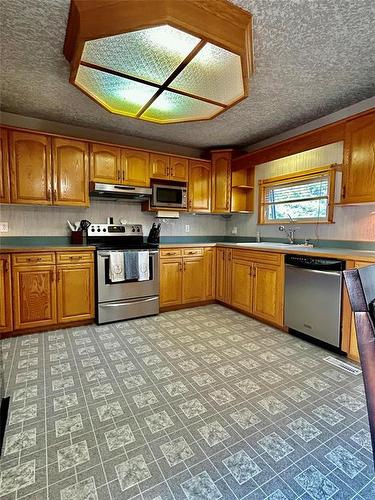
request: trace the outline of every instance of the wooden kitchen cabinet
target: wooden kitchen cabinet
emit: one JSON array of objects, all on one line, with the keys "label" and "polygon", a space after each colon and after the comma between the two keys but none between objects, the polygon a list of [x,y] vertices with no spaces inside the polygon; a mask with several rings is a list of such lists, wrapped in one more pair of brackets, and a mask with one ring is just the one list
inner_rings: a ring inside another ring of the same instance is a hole
[{"label": "wooden kitchen cabinet", "polygon": [[150,187],[150,154],[147,152],[139,150],[125,149],[121,149],[121,158],[122,180],[123,184],[137,186]]},{"label": "wooden kitchen cabinet", "polygon": [[94,315],[94,263],[87,263],[60,265],[57,266],[57,297],[58,323],[60,324],[92,319]]},{"label": "wooden kitchen cabinet", "polygon": [[110,183],[114,184],[121,181],[122,177],[120,158],[120,152],[122,150],[118,147],[92,143],[90,146],[90,177],[91,181],[102,183]]},{"label": "wooden kitchen cabinet", "polygon": [[209,213],[211,210],[211,163],[203,160],[190,160],[189,165],[188,207],[190,212],[200,212]]},{"label": "wooden kitchen cabinet", "polygon": [[42,134],[33,133],[10,130],[9,135],[10,165],[11,181],[11,202],[19,204],[29,204],[52,205],[52,177],[51,154],[51,142],[50,137]]},{"label": "wooden kitchen cabinet", "polygon": [[205,285],[205,300],[215,300],[216,278],[216,248],[204,248],[204,263]]},{"label": "wooden kitchen cabinet", "polygon": [[342,200],[343,204],[375,202],[375,111],[347,122],[345,126],[344,155]]},{"label": "wooden kitchen cabinet", "polygon": [[184,304],[205,301],[205,283],[204,260],[203,256],[197,256],[195,257],[184,257],[183,262],[183,286],[182,303]]},{"label": "wooden kitchen cabinet", "polygon": [[52,138],[53,179],[53,204],[60,206],[89,206],[89,195],[88,191],[89,179],[89,156],[88,145],[86,142],[73,140],[62,138]]},{"label": "wooden kitchen cabinet", "polygon": [[32,266],[20,266],[13,267],[12,274],[13,296],[13,309],[14,329],[17,330],[30,328],[43,327],[56,324],[57,320],[56,283],[56,270],[54,265],[38,265]]},{"label": "wooden kitchen cabinet", "polygon": [[184,158],[174,157],[170,157],[170,180],[182,182],[188,182],[188,169],[189,163],[188,159]]},{"label": "wooden kitchen cabinet", "polygon": [[217,248],[216,261],[216,299],[222,302],[229,304],[231,303],[232,271],[232,248]]},{"label": "wooden kitchen cabinet", "polygon": [[151,177],[155,179],[160,179],[164,180],[170,178],[170,156],[166,155],[151,153],[150,156],[150,163]]},{"label": "wooden kitchen cabinet", "polygon": [[235,258],[232,265],[232,281],[231,285],[232,289],[231,304],[235,307],[250,313],[252,312],[252,284],[253,266],[252,262],[244,261]]},{"label": "wooden kitchen cabinet", "polygon": [[10,203],[10,189],[9,166],[8,143],[8,134],[6,129],[0,129],[0,203]]},{"label": "wooden kitchen cabinet", "polygon": [[166,259],[160,259],[160,307],[179,306],[182,302],[182,284],[183,262],[183,258],[170,258]]},{"label": "wooden kitchen cabinet", "polygon": [[0,337],[4,334],[12,331],[12,302],[11,295],[12,291],[11,284],[11,263],[9,254],[0,254]]},{"label": "wooden kitchen cabinet", "polygon": [[218,150],[211,152],[212,170],[212,204],[211,209],[212,213],[228,213],[231,209],[230,203],[231,197],[231,166],[232,150]]},{"label": "wooden kitchen cabinet", "polygon": [[254,264],[252,293],[253,293],[252,313],[258,317],[279,325],[283,325],[283,275],[283,267],[279,265],[275,266],[268,264],[254,262]]}]

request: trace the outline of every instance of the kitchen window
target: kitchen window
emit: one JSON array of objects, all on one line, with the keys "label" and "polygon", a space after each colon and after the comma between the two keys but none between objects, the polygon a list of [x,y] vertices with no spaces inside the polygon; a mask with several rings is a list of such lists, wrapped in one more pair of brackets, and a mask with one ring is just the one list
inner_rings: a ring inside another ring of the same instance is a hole
[{"label": "kitchen window", "polygon": [[331,167],[326,167],[322,168],[310,170],[262,180],[259,181],[259,224],[270,224],[274,223],[296,221],[304,223],[329,223],[333,221],[333,210],[335,187],[335,170]]}]

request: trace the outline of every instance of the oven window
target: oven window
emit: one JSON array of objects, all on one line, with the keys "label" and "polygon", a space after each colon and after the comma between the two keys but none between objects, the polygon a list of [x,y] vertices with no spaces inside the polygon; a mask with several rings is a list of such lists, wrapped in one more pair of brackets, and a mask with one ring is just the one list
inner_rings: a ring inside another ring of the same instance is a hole
[{"label": "oven window", "polygon": [[[105,284],[108,285],[118,285],[124,283],[137,283],[139,279],[112,282],[109,277],[109,258],[107,257],[104,262],[105,272]],[[152,257],[150,254],[149,259],[149,280],[139,282],[141,283],[145,283],[154,279],[154,273],[153,264],[154,262]]]},{"label": "oven window", "polygon": [[169,203],[178,205],[182,204],[182,197],[183,191],[180,189],[176,189],[165,187],[162,188],[158,187],[157,190],[157,202],[160,203]]}]

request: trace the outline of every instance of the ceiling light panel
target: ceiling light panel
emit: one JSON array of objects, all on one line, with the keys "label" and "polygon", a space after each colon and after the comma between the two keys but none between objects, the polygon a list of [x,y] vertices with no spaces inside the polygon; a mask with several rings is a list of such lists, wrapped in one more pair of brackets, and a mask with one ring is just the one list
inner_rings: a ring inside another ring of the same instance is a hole
[{"label": "ceiling light panel", "polygon": [[189,93],[227,105],[239,99],[244,96],[244,91],[241,60],[240,56],[212,44],[207,43],[170,85],[171,88]]},{"label": "ceiling light panel", "polygon": [[142,115],[141,117],[152,121],[156,121],[161,123],[165,123],[177,121],[186,121],[204,119],[210,118],[223,110],[223,108],[215,105],[172,92],[165,90],[149,107]]},{"label": "ceiling light panel", "polygon": [[162,84],[199,43],[200,39],[170,26],[165,25],[114,36],[88,41],[85,44],[82,56],[82,60],[96,65],[158,84]]},{"label": "ceiling light panel", "polygon": [[75,84],[105,107],[112,112],[134,117],[150,99],[156,92],[157,88],[130,80],[125,78],[119,77],[94,69],[80,65],[75,80]]}]

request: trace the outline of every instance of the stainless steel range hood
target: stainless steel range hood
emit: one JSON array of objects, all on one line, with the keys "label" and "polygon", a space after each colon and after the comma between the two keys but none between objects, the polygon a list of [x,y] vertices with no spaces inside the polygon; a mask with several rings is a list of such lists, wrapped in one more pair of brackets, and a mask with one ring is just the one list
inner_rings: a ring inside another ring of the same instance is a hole
[{"label": "stainless steel range hood", "polygon": [[152,193],[152,189],[148,188],[120,185],[90,182],[90,196],[95,197],[102,198],[121,199],[125,199],[129,201],[140,202],[149,199]]}]

